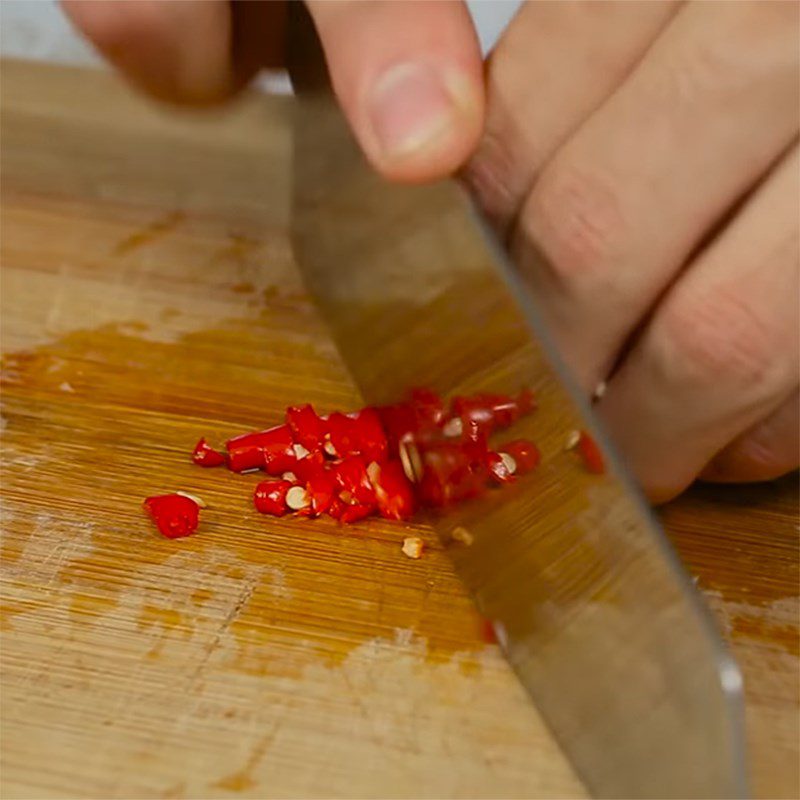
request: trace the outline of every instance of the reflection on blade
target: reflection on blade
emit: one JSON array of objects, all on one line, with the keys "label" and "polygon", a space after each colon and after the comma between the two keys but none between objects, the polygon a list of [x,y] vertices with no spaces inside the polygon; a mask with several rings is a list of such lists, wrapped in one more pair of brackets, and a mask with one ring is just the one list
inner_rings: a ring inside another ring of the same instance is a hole
[{"label": "reflection on blade", "polygon": [[[456,186],[447,182],[433,187],[389,187],[366,167],[326,87],[326,76],[301,3],[291,3],[292,75],[299,97],[295,141],[294,243],[306,282],[323,310],[346,363],[368,403],[394,402],[411,386],[427,385],[447,395],[488,391],[512,394],[525,384],[536,390],[540,410],[516,423],[508,438],[527,437],[539,443],[543,456],[540,468],[511,487],[456,507],[435,521],[446,542],[460,526],[472,534],[473,545],[451,547],[458,569],[484,615],[493,620],[509,661],[592,793],[608,797],[740,797],[745,795],[739,671],[724,649],[706,611],[661,532],[628,481],[591,414],[550,347],[532,303],[478,223]],[[589,474],[564,447],[570,430],[588,430],[600,443],[609,467],[605,475]]]}]

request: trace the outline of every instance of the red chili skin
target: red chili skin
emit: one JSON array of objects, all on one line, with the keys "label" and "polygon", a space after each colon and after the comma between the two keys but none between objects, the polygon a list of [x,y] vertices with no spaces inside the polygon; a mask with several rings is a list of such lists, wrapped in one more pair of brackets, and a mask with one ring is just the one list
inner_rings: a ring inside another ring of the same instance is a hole
[{"label": "red chili skin", "polygon": [[188,536],[195,532],[199,523],[199,506],[190,498],[177,494],[169,494],[158,496],[148,497],[143,504],[145,508],[155,522],[160,533],[167,538],[174,539]]},{"label": "red chili skin", "polygon": [[392,460],[378,463],[379,473],[372,479],[379,514],[386,519],[407,520],[413,515],[415,508],[415,503],[413,487],[407,478],[400,462]]},{"label": "red chili skin", "polygon": [[358,453],[358,438],[354,420],[351,418],[339,412],[332,412],[327,419],[328,432],[331,444],[335,450],[338,457],[343,458]]},{"label": "red chili skin", "polygon": [[342,514],[347,507],[347,505],[340,498],[335,496],[332,501],[327,511],[329,516],[335,519],[340,520]]},{"label": "red chili skin", "polygon": [[386,458],[388,450],[387,437],[382,424],[381,419],[376,409],[368,407],[360,411],[354,421],[357,441],[358,441],[358,451],[366,462],[379,461]]},{"label": "red chili skin", "polygon": [[352,417],[336,412],[330,415],[327,422],[330,440],[339,458],[345,458],[355,455],[363,456],[368,461],[379,460],[385,457],[387,452],[387,438],[378,412],[373,408],[365,408]]},{"label": "red chili skin", "polygon": [[499,453],[491,451],[487,453],[486,460],[490,476],[498,483],[510,483],[514,482],[515,478],[514,474],[510,472]]},{"label": "red chili skin", "polygon": [[414,388],[410,393],[410,402],[414,409],[418,418],[422,421],[437,427],[441,426],[444,422],[446,417],[446,410],[444,402],[438,394],[427,388]]},{"label": "red chili skin", "polygon": [[337,487],[335,479],[330,472],[321,472],[309,478],[306,487],[311,499],[311,516],[318,517],[329,509],[333,501]]},{"label": "red chili skin", "polygon": [[319,474],[325,472],[327,467],[327,463],[321,451],[317,450],[312,452],[308,455],[301,459],[296,460],[291,470],[296,476],[300,483],[306,483]]},{"label": "red chili skin", "polygon": [[513,457],[516,463],[516,474],[524,474],[532,471],[539,465],[541,458],[540,452],[534,443],[527,440],[514,440],[498,446],[498,451],[507,453]]},{"label": "red chili skin", "polygon": [[[466,447],[462,443],[450,442],[436,442],[419,449],[423,465],[423,475],[418,487],[418,497],[423,504],[433,507],[440,507],[476,496],[482,493],[485,489],[488,472],[484,450],[476,446]],[[476,460],[475,456],[479,450],[480,458]]]},{"label": "red chili skin", "polygon": [[[451,415],[462,419],[464,438],[473,439],[480,434],[489,435],[494,429],[507,427],[517,420],[522,414],[518,401],[511,397],[504,395],[481,394],[469,397],[454,397],[451,406]],[[526,395],[524,402],[527,406],[529,400]]]},{"label": "red chili skin", "polygon": [[259,512],[276,516],[282,516],[287,513],[289,509],[286,504],[286,494],[293,484],[289,481],[279,480],[281,481],[263,481],[258,484],[255,490],[254,497],[254,505]]},{"label": "red chili skin", "polygon": [[196,445],[192,454],[192,461],[196,464],[203,467],[214,467],[226,464],[226,458],[224,454],[213,449],[207,442],[205,438],[201,438]]},{"label": "red chili skin", "polygon": [[229,440],[226,445],[228,453],[228,467],[236,473],[251,469],[265,468],[269,474],[277,475],[292,469],[297,459],[292,446],[294,442],[288,426],[282,425],[258,432],[254,432],[235,437]]},{"label": "red chili skin", "polygon": [[577,446],[578,453],[587,471],[596,474],[605,474],[605,464],[603,455],[593,438],[586,431],[581,431],[579,440]]},{"label": "red chili skin", "polygon": [[327,431],[327,423],[320,418],[310,404],[301,406],[287,408],[286,415],[286,423],[290,430],[295,442],[301,445],[311,452],[314,452],[321,449],[324,443],[324,437]]},{"label": "red chili skin", "polygon": [[364,461],[360,456],[352,456],[345,459],[333,468],[334,478],[341,491],[349,492],[357,503],[374,506],[376,502],[375,492],[369,479]]},{"label": "red chili skin", "polygon": [[365,504],[357,504],[353,505],[346,505],[339,518],[340,522],[344,524],[350,524],[372,515],[376,509],[375,505]]},{"label": "red chili skin", "polygon": [[387,436],[389,447],[389,454],[395,458],[398,454],[399,442],[410,434],[416,437],[419,427],[417,416],[413,407],[405,402],[393,405],[383,406],[376,409]]}]

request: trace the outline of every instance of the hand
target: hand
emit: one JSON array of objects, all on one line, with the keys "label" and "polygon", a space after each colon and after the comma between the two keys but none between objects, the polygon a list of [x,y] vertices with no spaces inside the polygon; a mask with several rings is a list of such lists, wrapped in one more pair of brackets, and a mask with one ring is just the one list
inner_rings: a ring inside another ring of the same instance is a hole
[{"label": "hand", "polygon": [[[398,180],[424,180],[447,174],[466,162],[463,174],[532,285],[556,337],[588,393],[604,380],[608,389],[597,407],[624,455],[652,500],[673,497],[698,475],[713,480],[764,480],[798,466],[798,262],[798,91],[798,5],[778,2],[527,3],[514,19],[488,62],[485,112],[478,46],[465,9],[458,3],[313,2],[308,4],[321,34],[340,101],[368,157],[380,172]],[[73,18],[133,80],[162,96],[212,101],[237,88],[260,63],[280,61],[279,4],[189,2],[112,4],[115,19],[97,9],[107,3],[64,1]],[[532,256],[536,248],[547,254],[548,267]],[[236,21],[244,15],[254,20],[247,28]]]}]

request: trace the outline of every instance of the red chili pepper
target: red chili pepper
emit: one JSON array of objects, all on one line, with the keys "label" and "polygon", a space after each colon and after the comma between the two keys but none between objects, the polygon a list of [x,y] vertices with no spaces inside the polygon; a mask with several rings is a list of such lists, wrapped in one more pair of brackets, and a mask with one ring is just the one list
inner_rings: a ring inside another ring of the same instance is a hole
[{"label": "red chili pepper", "polygon": [[353,418],[347,416],[339,412],[334,412],[328,416],[327,424],[330,441],[339,459],[358,453],[358,436]]},{"label": "red chili pepper", "polygon": [[325,421],[320,418],[310,404],[297,407],[289,407],[286,412],[286,423],[289,428],[296,443],[300,444],[308,450],[314,452],[322,448],[327,427]]},{"label": "red chili pepper", "polygon": [[346,505],[338,519],[344,524],[349,524],[360,520],[369,516],[374,513],[376,506],[368,504],[356,504],[352,505]]},{"label": "red chili pepper", "polygon": [[[518,401],[510,396],[502,395],[481,394],[469,397],[454,397],[451,406],[451,415],[461,419],[463,426],[463,434],[467,439],[472,439],[481,434],[488,435],[495,429],[509,426],[521,416],[522,412]],[[530,398],[526,394],[522,400],[526,406],[530,402]]]},{"label": "red chili pepper", "polygon": [[413,514],[415,505],[413,487],[406,476],[402,464],[398,461],[391,460],[382,462],[372,462],[367,468],[368,475],[374,488],[379,513],[383,518],[401,520],[409,519]]},{"label": "red chili pepper", "polygon": [[278,516],[282,516],[287,513],[288,509],[286,502],[286,494],[293,484],[289,481],[282,480],[278,481],[263,481],[258,484],[255,490],[254,497],[254,504],[257,510],[262,513]]},{"label": "red chili pepper", "polygon": [[148,497],[144,502],[144,506],[156,524],[160,533],[164,536],[171,539],[189,536],[197,529],[199,522],[199,506],[195,501],[188,497],[178,494],[168,494],[159,496]]},{"label": "red chili pepper", "polygon": [[294,443],[289,426],[281,425],[263,431],[250,433],[232,438],[227,442],[228,460],[229,468],[236,472],[265,467],[269,474],[278,475],[292,469],[297,458],[292,447]]},{"label": "red chili pepper", "polygon": [[487,453],[486,462],[491,476],[497,483],[510,483],[515,481],[514,474],[509,469],[507,465],[499,453],[491,451]]},{"label": "red chili pepper", "polygon": [[296,461],[291,469],[300,483],[307,483],[315,476],[325,471],[327,463],[321,451],[317,450],[302,458]]},{"label": "red chili pepper", "polygon": [[426,388],[414,388],[410,393],[410,401],[415,411],[418,418],[422,421],[438,427],[445,421],[446,413],[446,409],[443,401],[439,395],[431,390]]},{"label": "red chili pepper", "polygon": [[342,514],[348,506],[345,502],[338,497],[334,497],[327,511],[328,515],[335,519],[340,520]]},{"label": "red chili pepper", "polygon": [[476,460],[473,450],[485,453],[480,447],[465,447],[462,443],[450,442],[438,442],[429,444],[420,449],[423,466],[423,474],[418,489],[420,499],[426,505],[438,507],[479,495],[484,491],[488,474],[485,455],[481,455],[480,460]]},{"label": "red chili pepper", "polygon": [[337,484],[343,492],[347,492],[358,503],[375,506],[376,500],[375,492],[369,479],[363,459],[359,456],[352,456],[345,459],[333,468],[334,476]]},{"label": "red chili pepper", "polygon": [[336,487],[336,483],[334,478],[330,472],[321,472],[309,478],[306,487],[311,499],[311,505],[310,507],[312,516],[319,516],[329,509],[335,496]]},{"label": "red chili pepper", "polygon": [[523,474],[534,470],[539,464],[542,456],[534,443],[527,440],[515,440],[503,444],[498,447],[498,451],[507,453],[513,457],[516,463],[516,474]]},{"label": "red chili pepper", "polygon": [[370,407],[361,410],[354,420],[354,428],[357,441],[358,451],[365,461],[380,461],[386,457],[388,449],[387,437],[377,410]]},{"label": "red chili pepper", "polygon": [[597,474],[603,474],[605,471],[605,464],[603,454],[594,440],[588,433],[581,431],[577,446],[578,452],[587,470],[592,473]]},{"label": "red chili pepper", "polygon": [[420,430],[416,413],[411,405],[404,403],[399,403],[393,405],[383,406],[376,409],[388,439],[390,455],[397,457],[400,441],[409,435],[416,436]]},{"label": "red chili pepper", "polygon": [[196,445],[192,454],[192,459],[195,464],[205,467],[213,467],[220,466],[226,463],[226,458],[224,454],[213,449],[207,442],[205,438],[201,438]]}]

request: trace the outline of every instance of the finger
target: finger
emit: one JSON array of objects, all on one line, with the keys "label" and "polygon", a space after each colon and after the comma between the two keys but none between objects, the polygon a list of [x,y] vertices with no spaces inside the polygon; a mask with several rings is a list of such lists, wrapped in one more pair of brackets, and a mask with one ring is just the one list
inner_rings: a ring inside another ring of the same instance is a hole
[{"label": "finger", "polygon": [[[201,104],[219,102],[235,92],[263,64],[274,63],[280,54],[282,3],[236,3],[236,20],[232,12],[232,5],[224,0],[184,0],[180,2],[164,2],[160,0],[138,0],[134,2],[117,2],[113,0],[62,0],[63,7],[74,24],[90,39],[97,49],[135,85],[157,98],[171,102]],[[246,44],[246,49],[236,49],[235,44]],[[254,42],[256,33],[261,42]]]},{"label": "finger", "polygon": [[612,380],[598,408],[625,457],[653,500],[666,500],[687,486],[716,453],[766,416],[797,387],[800,376],[800,330],[797,299],[800,280],[800,251],[798,225],[800,218],[800,162],[797,145],[719,236],[697,259],[655,310],[653,319]]},{"label": "finger", "polygon": [[[631,75],[547,164],[525,204],[512,250],[531,277],[555,335],[588,390],[606,377],[630,334],[672,280],[705,235],[755,183],[797,135],[800,47],[796,34],[800,5],[792,3],[700,3],[690,3],[680,10]],[[530,242],[536,243],[547,257],[546,263],[530,257]]]},{"label": "finger", "polygon": [[465,179],[500,234],[504,237],[540,169],[573,130],[612,92],[643,55],[655,37],[679,7],[676,2],[601,2],[582,0],[567,3],[535,2],[523,4],[487,61],[487,116],[480,144],[465,171]]},{"label": "finger", "polygon": [[740,436],[714,457],[701,474],[702,479],[715,482],[743,482],[771,480],[798,468],[800,464],[800,393],[796,390],[791,397],[783,402],[779,408],[762,421]]},{"label": "finger", "polygon": [[414,2],[402,0],[363,3],[352,0],[310,0],[308,5],[320,34],[336,94],[361,146],[372,164],[388,178],[405,181],[422,181],[447,175],[460,166],[474,149],[479,136],[483,112],[482,64],[479,44],[466,7],[460,2]]}]

